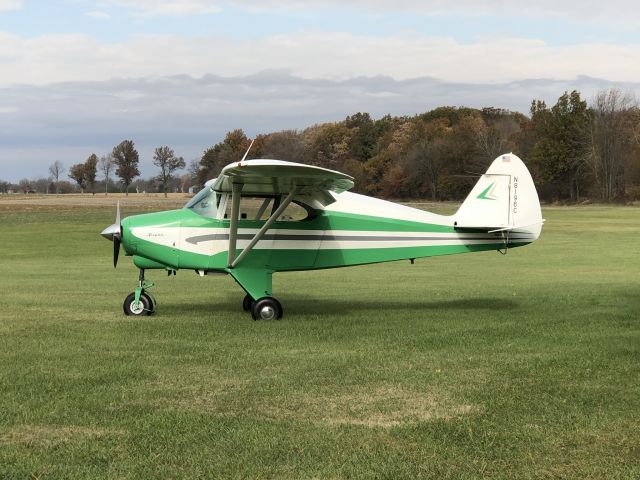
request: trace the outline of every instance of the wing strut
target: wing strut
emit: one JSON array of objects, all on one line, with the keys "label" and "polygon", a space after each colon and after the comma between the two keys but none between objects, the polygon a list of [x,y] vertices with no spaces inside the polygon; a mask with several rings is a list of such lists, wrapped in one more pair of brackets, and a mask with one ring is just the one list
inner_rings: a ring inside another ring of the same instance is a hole
[{"label": "wing strut", "polygon": [[[275,211],[255,235],[247,246],[243,250],[237,258],[231,262],[230,267],[232,268],[236,267],[262,238],[264,235],[276,220],[284,211],[291,202],[299,190],[298,186],[294,186],[288,195]],[[233,234],[235,244],[236,232],[230,232],[230,241],[232,233]],[[235,227],[237,229],[237,223]]]},{"label": "wing strut", "polygon": [[237,238],[237,230],[239,211],[240,200],[241,196],[240,193],[244,185],[240,183],[232,183],[232,204],[229,235],[228,259],[227,263],[229,267],[231,267],[235,257]]}]

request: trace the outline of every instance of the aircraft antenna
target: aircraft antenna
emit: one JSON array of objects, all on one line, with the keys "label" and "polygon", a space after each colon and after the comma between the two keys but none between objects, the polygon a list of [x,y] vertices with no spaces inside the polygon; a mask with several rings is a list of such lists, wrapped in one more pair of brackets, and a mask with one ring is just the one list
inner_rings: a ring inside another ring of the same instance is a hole
[{"label": "aircraft antenna", "polygon": [[243,162],[246,158],[255,140],[256,139],[253,139],[250,144],[247,150],[242,158],[239,163]]}]

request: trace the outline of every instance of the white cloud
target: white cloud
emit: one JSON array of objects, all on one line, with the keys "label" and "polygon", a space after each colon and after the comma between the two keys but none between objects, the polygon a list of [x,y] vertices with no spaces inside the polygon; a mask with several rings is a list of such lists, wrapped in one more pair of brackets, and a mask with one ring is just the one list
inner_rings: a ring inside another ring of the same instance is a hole
[{"label": "white cloud", "polygon": [[234,0],[229,3],[256,9],[278,8],[287,9],[305,9],[323,7],[340,8],[349,7],[369,11],[405,11],[431,15],[451,15],[455,14],[476,15],[557,16],[586,20],[598,20],[607,19],[617,23],[624,22],[640,23],[640,4],[635,0],[611,0],[607,2],[600,0],[539,0],[535,1],[525,0],[428,0],[320,0]]},{"label": "white cloud", "polygon": [[219,37],[185,38],[170,36],[140,36],[121,43],[102,43],[87,35],[47,35],[31,39],[0,32],[0,85],[21,84],[43,84],[61,81],[86,80],[103,80],[116,77],[126,78],[182,74],[201,76],[210,73],[225,75],[245,75],[267,69],[286,69],[299,77],[310,78],[343,79],[359,76],[387,75],[397,79],[404,79],[429,76],[448,81],[481,82],[503,82],[526,78],[572,78],[579,74],[621,81],[633,81],[640,77],[640,62],[629,62],[633,58],[640,58],[640,44],[618,44],[596,43],[562,46],[551,46],[539,40],[511,38],[489,38],[470,43],[459,43],[453,39],[422,36],[369,37],[345,33],[286,34],[236,41]]},{"label": "white cloud", "polygon": [[101,20],[109,20],[112,18],[110,14],[106,12],[102,11],[96,11],[90,11],[85,13],[85,16],[96,19]]},{"label": "white cloud", "polygon": [[262,11],[275,9],[284,10],[305,10],[323,8],[353,8],[371,12],[402,11],[430,15],[503,15],[526,16],[560,16],[578,20],[599,21],[606,20],[616,23],[640,23],[640,4],[635,0],[611,0],[607,2],[600,0],[540,0],[533,2],[529,0],[458,0],[454,2],[447,0],[325,0],[146,0],[108,0],[109,2],[142,10],[149,13],[163,13],[196,14],[214,12],[226,5],[235,5],[255,11]]},{"label": "white cloud", "polygon": [[[610,0],[606,2],[599,0],[536,0],[457,0],[453,2],[449,0],[307,0],[101,0],[96,3],[100,5],[110,4],[131,8],[145,15],[196,15],[219,12],[226,6],[237,6],[255,12],[279,10],[290,11],[315,10],[321,8],[350,8],[364,11],[371,14],[389,12],[409,12],[425,15],[471,15],[555,17],[562,17],[574,20],[594,22],[606,21],[610,23],[640,25],[640,3],[635,0]],[[3,0],[14,4],[18,0]]]},{"label": "white cloud", "polygon": [[17,10],[23,7],[23,0],[0,0],[0,12],[5,11]]},{"label": "white cloud", "polygon": [[182,16],[199,15],[213,13],[217,13],[221,11],[220,2],[205,0],[109,0],[105,3],[131,8],[138,11],[143,15],[152,16]]}]

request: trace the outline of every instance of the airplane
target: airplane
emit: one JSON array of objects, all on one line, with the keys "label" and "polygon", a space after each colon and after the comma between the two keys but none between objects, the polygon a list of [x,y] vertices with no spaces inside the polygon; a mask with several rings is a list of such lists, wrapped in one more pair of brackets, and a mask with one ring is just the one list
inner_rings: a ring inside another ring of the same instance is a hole
[{"label": "airplane", "polygon": [[192,270],[201,276],[217,273],[230,275],[244,291],[243,309],[251,313],[254,320],[277,320],[283,316],[283,308],[272,292],[272,275],[277,272],[326,269],[402,260],[413,261],[417,258],[492,250],[502,251],[534,242],[540,235],[543,223],[538,195],[530,173],[521,159],[509,152],[496,158],[454,215],[440,215],[383,200],[349,192],[354,185],[353,178],[343,173],[315,166],[273,159],[245,159],[229,164],[181,209],[130,216],[121,220],[118,203],[115,223],[100,233],[114,243],[114,268],[117,264],[121,245],[139,269],[138,286],[124,299],[123,310],[126,315],[139,316],[150,315],[156,311],[156,300],[148,290],[154,285],[145,279],[145,270],[165,270],[170,276],[180,270]]}]

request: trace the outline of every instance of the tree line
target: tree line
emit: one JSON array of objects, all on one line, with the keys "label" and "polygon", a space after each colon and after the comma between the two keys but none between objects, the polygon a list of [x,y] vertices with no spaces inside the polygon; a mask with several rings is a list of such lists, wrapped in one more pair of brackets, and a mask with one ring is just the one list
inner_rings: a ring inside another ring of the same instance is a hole
[{"label": "tree line", "polygon": [[[476,109],[460,107],[442,107],[414,116],[386,116],[375,120],[367,113],[356,113],[339,122],[319,124],[300,131],[288,130],[257,136],[248,158],[271,158],[295,161],[346,172],[355,178],[355,191],[379,197],[442,200],[461,200],[494,159],[502,153],[513,152],[522,157],[530,168],[542,200],[576,202],[588,199],[610,202],[640,199],[640,110],[631,97],[617,90],[600,91],[589,106],[578,91],[564,92],[551,108],[543,101],[533,99],[529,116],[499,108]],[[240,129],[228,133],[223,141],[205,150],[199,163],[198,176],[199,184],[216,176],[222,167],[242,157],[251,142]]]},{"label": "tree line", "polygon": [[[632,97],[618,90],[600,91],[589,104],[578,91],[564,92],[552,107],[537,98],[532,101],[529,116],[499,108],[440,107],[415,116],[386,116],[376,119],[362,112],[348,116],[342,121],[319,124],[300,130],[287,130],[257,135],[248,158],[270,158],[300,162],[346,172],[355,178],[355,191],[379,197],[442,200],[461,200],[493,160],[502,153],[514,152],[524,159],[534,177],[541,199],[546,201],[579,202],[587,199],[608,202],[640,199],[640,108]],[[159,175],[145,181],[139,179],[139,157],[132,140],[124,140],[105,156],[90,155],[85,162],[71,166],[68,173],[80,190],[95,191],[97,171],[107,191],[112,173],[119,178],[119,187],[127,193],[132,184],[144,185],[147,191],[154,189],[165,192],[179,183],[183,192],[186,185],[201,185],[218,174],[225,165],[241,159],[251,142],[242,129],[229,131],[222,141],[206,149],[200,159],[192,160],[186,173],[178,177],[175,172],[186,168],[186,162],[167,146],[155,148],[153,163],[159,168]],[[64,167],[59,161],[50,167],[50,176],[58,190]],[[0,182],[0,192],[7,189],[7,182]]]}]

